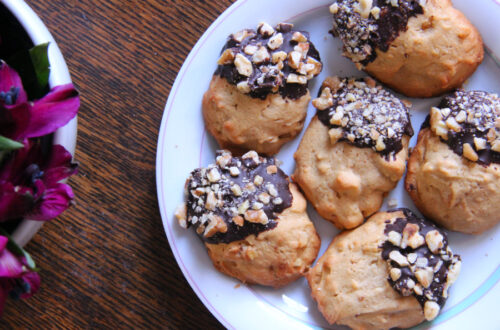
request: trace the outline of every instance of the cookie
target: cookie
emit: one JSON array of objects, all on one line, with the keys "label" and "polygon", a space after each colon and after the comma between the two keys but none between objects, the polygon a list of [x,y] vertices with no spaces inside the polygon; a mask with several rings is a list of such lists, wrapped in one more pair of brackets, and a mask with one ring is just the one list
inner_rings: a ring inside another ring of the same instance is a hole
[{"label": "cookie", "polygon": [[393,0],[389,1],[377,0],[339,0],[330,7],[330,11],[333,15],[333,35],[339,37],[343,44],[344,55],[352,60],[358,67],[397,91],[411,97],[427,97],[436,96],[459,87],[476,69],[483,59],[484,53],[482,39],[478,31],[461,12],[454,8],[450,0]]},{"label": "cookie", "polygon": [[236,278],[245,283],[252,283],[276,287],[284,286],[302,276],[309,268],[317,256],[320,245],[320,240],[306,212],[306,201],[295,185],[289,181],[285,173],[277,167],[273,158],[260,158],[255,151],[250,151],[241,157],[233,157],[228,151],[218,151],[216,164],[193,171],[186,183],[187,202],[176,215],[182,227],[193,227],[204,242],[214,266],[223,273]]},{"label": "cookie", "polygon": [[248,150],[252,150],[269,155],[277,153],[283,144],[294,138],[303,128],[310,97],[307,82],[321,72],[322,66],[319,54],[310,40],[307,32],[292,31],[293,24],[279,24],[274,28],[265,23],[261,23],[256,30],[245,29],[229,37],[218,61],[218,65],[207,92],[204,94],[202,106],[206,129],[212,134],[221,147],[240,154]]},{"label": "cookie", "polygon": [[461,264],[460,257],[452,253],[448,245],[446,234],[429,221],[416,217],[408,208],[374,214],[365,224],[355,229],[344,232],[336,236],[325,253],[307,275],[313,298],[317,303],[320,311],[329,323],[346,325],[354,329],[375,329],[408,328],[427,320],[432,320],[439,314],[448,296],[448,289],[459,275]]},{"label": "cookie", "polygon": [[322,217],[332,222],[339,228],[351,229],[363,223],[364,219],[379,209],[386,194],[394,188],[404,173],[406,165],[409,139],[413,134],[407,106],[403,102],[387,91],[376,85],[374,79],[340,79],[336,77],[326,79],[320,91],[320,97],[314,100],[313,104],[317,109],[317,114],[311,121],[295,154],[296,168],[292,178],[303,190],[307,198]]},{"label": "cookie", "polygon": [[439,106],[432,108],[428,119],[419,133],[418,141],[410,156],[405,184],[406,189],[421,212],[436,222],[448,229],[470,234],[479,234],[491,228],[500,221],[500,100],[496,94],[479,91],[466,91],[460,90],[444,98]]}]

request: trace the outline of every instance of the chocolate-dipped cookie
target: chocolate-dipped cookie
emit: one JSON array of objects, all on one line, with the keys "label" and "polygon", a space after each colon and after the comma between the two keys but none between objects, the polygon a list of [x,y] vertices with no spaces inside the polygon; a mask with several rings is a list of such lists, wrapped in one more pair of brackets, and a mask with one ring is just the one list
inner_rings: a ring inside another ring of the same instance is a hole
[{"label": "chocolate-dipped cookie", "polygon": [[230,35],[222,50],[218,65],[208,89],[203,98],[203,114],[207,130],[213,135],[221,147],[240,153],[251,150],[270,155],[277,153],[283,144],[291,140],[302,130],[310,97],[308,89],[308,81],[320,73],[322,68],[319,54],[310,40],[307,32],[292,30],[293,24],[279,24],[274,28],[265,23],[261,23],[256,30],[246,29]]},{"label": "chocolate-dipped cookie", "polygon": [[435,96],[459,87],[475,70],[482,61],[484,54],[481,36],[476,29],[461,12],[453,8],[450,0],[339,0],[329,7],[333,17],[333,35],[340,38],[343,44],[344,55],[352,60],[358,67],[392,88],[408,96],[415,97],[428,97]]},{"label": "chocolate-dipped cookie", "polygon": [[479,234],[491,228],[500,221],[500,100],[496,94],[479,91],[469,91],[459,90],[443,99],[439,106],[431,108],[430,114],[419,133],[417,143],[410,157],[405,185],[408,192],[420,211],[430,218],[448,229],[466,233]]},{"label": "chocolate-dipped cookie", "polygon": [[346,325],[354,329],[376,329],[407,328],[437,317],[448,297],[448,289],[458,277],[461,265],[460,257],[453,254],[448,245],[446,234],[429,221],[415,216],[408,208],[374,214],[365,224],[351,231],[346,231],[335,237],[325,253],[307,275],[312,294],[321,312],[329,323]]},{"label": "chocolate-dipped cookie", "polygon": [[377,85],[373,79],[351,79],[334,77],[325,79],[318,98],[312,101],[317,110],[317,114],[312,120],[294,156],[296,161],[296,169],[292,179],[299,184],[308,199],[322,217],[334,223],[336,227],[350,229],[360,225],[364,219],[379,209],[386,194],[393,189],[405,171],[409,139],[413,134],[407,105],[389,92]]},{"label": "chocolate-dipped cookie", "polygon": [[251,151],[240,157],[233,157],[229,151],[218,151],[216,163],[207,167],[194,170],[186,182],[186,202],[176,215],[182,227],[194,227],[199,237],[203,240],[214,265],[218,270],[245,283],[253,283],[277,287],[288,284],[304,274],[315,259],[319,251],[320,241],[315,229],[306,212],[306,201],[295,185],[289,182],[287,175],[277,167],[273,158],[259,157],[255,151]]}]

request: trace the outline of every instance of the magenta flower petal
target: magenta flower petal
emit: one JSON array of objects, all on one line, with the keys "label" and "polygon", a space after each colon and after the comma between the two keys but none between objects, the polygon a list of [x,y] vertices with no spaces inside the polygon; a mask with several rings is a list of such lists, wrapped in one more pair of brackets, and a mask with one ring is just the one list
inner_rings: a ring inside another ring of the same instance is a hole
[{"label": "magenta flower petal", "polygon": [[30,188],[22,187],[15,188],[11,183],[0,183],[0,222],[18,219],[21,218],[35,206],[35,199]]},{"label": "magenta flower petal", "polygon": [[30,119],[31,115],[31,109],[27,103],[23,103],[11,108],[1,107],[0,105],[0,135],[7,137],[11,139],[16,140],[23,139],[25,134],[29,126]]},{"label": "magenta flower petal", "polygon": [[72,162],[72,156],[70,152],[66,150],[63,146],[59,145],[54,145],[52,149],[50,161],[43,167],[44,173],[43,180],[46,185],[51,185],[52,183],[56,183],[74,174],[76,174],[77,170],[77,165]]},{"label": "magenta flower petal", "polygon": [[73,192],[70,186],[66,184],[59,183],[53,185],[49,188],[46,188],[43,194],[36,204],[34,210],[27,214],[26,217],[33,220],[46,221],[50,220],[56,217],[69,207],[74,198]]},{"label": "magenta flower petal", "polygon": [[0,98],[0,103],[7,106],[11,105],[15,105],[27,102],[27,95],[23,88],[22,82],[20,77],[16,71],[8,66],[4,61],[0,61],[0,92],[11,93],[15,90],[14,95],[8,96],[12,99],[10,101]]},{"label": "magenta flower petal", "polygon": [[25,299],[30,297],[34,294],[39,290],[41,281],[40,278],[39,274],[36,272],[28,272],[22,276],[22,280],[24,281],[25,290],[24,291],[20,296],[21,299]]},{"label": "magenta flower petal", "polygon": [[8,237],[2,236],[0,236],[0,253],[6,248],[8,241]]},{"label": "magenta flower petal", "polygon": [[8,249],[4,249],[2,253],[0,253],[0,281],[2,277],[7,278],[15,278],[19,277],[23,274],[24,270],[22,262],[12,253]]},{"label": "magenta flower petal", "polygon": [[80,103],[78,93],[71,83],[53,88],[45,97],[33,103],[29,126],[27,130],[26,137],[30,138],[43,136],[51,133],[55,131],[59,128],[65,125],[76,116]]}]

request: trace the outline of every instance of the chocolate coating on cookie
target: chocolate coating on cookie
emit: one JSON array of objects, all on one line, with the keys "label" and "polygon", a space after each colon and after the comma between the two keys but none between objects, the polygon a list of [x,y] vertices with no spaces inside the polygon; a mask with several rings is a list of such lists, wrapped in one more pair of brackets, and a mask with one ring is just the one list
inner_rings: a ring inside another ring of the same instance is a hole
[{"label": "chocolate coating on cookie", "polygon": [[448,246],[448,241],[445,233],[427,220],[418,217],[408,209],[400,209],[393,212],[402,211],[405,217],[396,219],[393,223],[388,222],[384,232],[386,239],[382,246],[382,258],[388,262],[389,274],[388,280],[392,287],[404,296],[414,295],[424,310],[424,314],[427,320],[431,320],[435,318],[445,303],[448,296],[448,289],[456,279],[460,270],[461,262],[460,256],[454,255]]},{"label": "chocolate coating on cookie", "polygon": [[332,139],[345,141],[362,148],[368,147],[384,155],[396,154],[403,148],[402,139],[404,135],[411,136],[413,135],[408,109],[402,101],[380,86],[375,84],[375,81],[369,78],[361,79],[340,79],[336,77],[326,79],[319,93],[319,98],[312,101],[317,110],[318,117],[323,124],[331,129],[329,133]]},{"label": "chocolate coating on cookie", "polygon": [[391,0],[340,0],[330,6],[330,11],[333,15],[333,27],[331,32],[335,37],[339,37],[343,43],[344,55],[352,59],[355,63],[359,63],[364,66],[376,59],[376,49],[386,52],[389,48],[391,42],[397,38],[401,32],[406,31],[409,18],[423,13],[425,1]]},{"label": "chocolate coating on cookie", "polygon": [[455,153],[475,162],[486,165],[493,163],[500,163],[500,100],[497,94],[488,93],[483,91],[473,91],[457,90],[451,95],[444,98],[438,107],[433,107],[431,110],[429,123],[432,131],[442,139]]},{"label": "chocolate coating on cookie", "polygon": [[222,50],[215,74],[226,79],[230,83],[236,85],[240,91],[254,98],[265,99],[270,93],[278,93],[285,98],[297,99],[306,94],[308,81],[321,72],[322,67],[319,54],[310,40],[307,32],[292,31],[293,24],[280,23],[274,28],[266,23],[261,23],[256,30],[250,29],[243,30],[230,36]]},{"label": "chocolate coating on cookie", "polygon": [[255,151],[251,151],[240,157],[233,157],[228,151],[217,151],[216,163],[207,167],[194,170],[186,182],[187,201],[186,206],[186,227],[194,226],[200,237],[207,243],[227,243],[242,239],[253,234],[257,235],[261,232],[274,228],[277,224],[276,219],[281,212],[292,205],[292,196],[290,191],[288,178],[284,172],[276,166],[274,158],[267,158],[259,157]]}]

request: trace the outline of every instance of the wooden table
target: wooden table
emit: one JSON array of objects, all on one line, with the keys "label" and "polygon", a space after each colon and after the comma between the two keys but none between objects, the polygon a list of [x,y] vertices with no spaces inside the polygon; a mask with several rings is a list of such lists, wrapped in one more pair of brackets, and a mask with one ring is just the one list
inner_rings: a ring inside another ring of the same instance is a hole
[{"label": "wooden table", "polygon": [[179,0],[62,0],[40,1],[27,1],[51,31],[67,61],[74,83],[81,93],[76,160],[80,162],[80,174],[70,181],[76,195],[76,205],[54,221],[46,224],[27,247],[41,269],[42,287],[35,296],[25,301],[8,301],[0,328],[9,328],[221,328],[220,324],[201,303],[184,278],[172,254],[165,235],[157,205],[155,170],[157,138],[164,106],[178,71],[193,45],[215,18],[234,1],[228,0],[199,1]]}]

